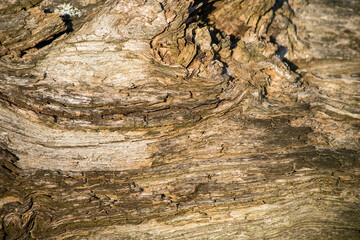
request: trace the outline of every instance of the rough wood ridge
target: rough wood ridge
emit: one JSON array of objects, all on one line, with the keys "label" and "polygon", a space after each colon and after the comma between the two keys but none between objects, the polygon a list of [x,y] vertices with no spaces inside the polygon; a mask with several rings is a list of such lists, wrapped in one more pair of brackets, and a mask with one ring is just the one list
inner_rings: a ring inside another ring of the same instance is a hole
[{"label": "rough wood ridge", "polygon": [[232,1],[164,0],[71,0],[64,2],[56,0],[16,1],[4,0],[0,3],[0,238],[7,239],[360,239],[360,22],[360,5],[357,0],[342,1],[286,1],[236,0]]}]

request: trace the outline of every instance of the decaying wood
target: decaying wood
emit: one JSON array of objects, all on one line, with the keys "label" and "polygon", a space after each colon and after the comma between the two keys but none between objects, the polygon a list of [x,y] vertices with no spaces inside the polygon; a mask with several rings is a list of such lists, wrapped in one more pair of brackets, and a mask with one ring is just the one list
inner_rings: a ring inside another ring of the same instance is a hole
[{"label": "decaying wood", "polygon": [[306,1],[294,0],[284,1],[236,0],[232,1],[138,0],[74,0],[64,3],[58,0],[14,1],[7,0],[0,4],[0,217],[0,237],[8,239],[360,239],[360,157],[360,101],[360,57],[359,52],[360,18],[358,1]]}]

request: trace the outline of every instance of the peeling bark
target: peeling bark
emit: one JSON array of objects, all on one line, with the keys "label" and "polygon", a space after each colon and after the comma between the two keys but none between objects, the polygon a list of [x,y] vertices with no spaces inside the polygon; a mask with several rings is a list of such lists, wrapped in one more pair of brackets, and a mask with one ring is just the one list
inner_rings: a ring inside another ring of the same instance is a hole
[{"label": "peeling bark", "polygon": [[360,239],[359,185],[360,181],[359,44],[360,29],[357,0],[345,5],[337,1],[241,1],[109,0],[72,0],[67,6],[56,0],[9,2],[0,3],[0,139],[0,237],[8,239]]}]

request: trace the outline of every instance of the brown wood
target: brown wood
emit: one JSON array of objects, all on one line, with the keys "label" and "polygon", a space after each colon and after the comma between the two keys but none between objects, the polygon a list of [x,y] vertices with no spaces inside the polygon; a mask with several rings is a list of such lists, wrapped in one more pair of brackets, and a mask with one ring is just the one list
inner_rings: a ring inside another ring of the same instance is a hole
[{"label": "brown wood", "polygon": [[223,1],[149,0],[72,0],[65,3],[55,0],[18,1],[4,0],[0,4],[0,238],[7,239],[360,239],[360,94],[360,5],[357,0],[342,1],[275,1],[245,0]]}]

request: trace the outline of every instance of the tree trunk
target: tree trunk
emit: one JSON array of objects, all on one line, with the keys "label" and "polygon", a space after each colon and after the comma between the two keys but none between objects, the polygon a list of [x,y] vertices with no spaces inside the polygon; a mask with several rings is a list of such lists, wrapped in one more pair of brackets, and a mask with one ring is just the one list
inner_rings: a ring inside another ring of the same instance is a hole
[{"label": "tree trunk", "polygon": [[360,239],[360,41],[360,5],[358,0],[341,1],[209,0],[70,0],[65,4],[57,0],[15,1],[3,0],[0,5],[0,238],[7,239]]}]

